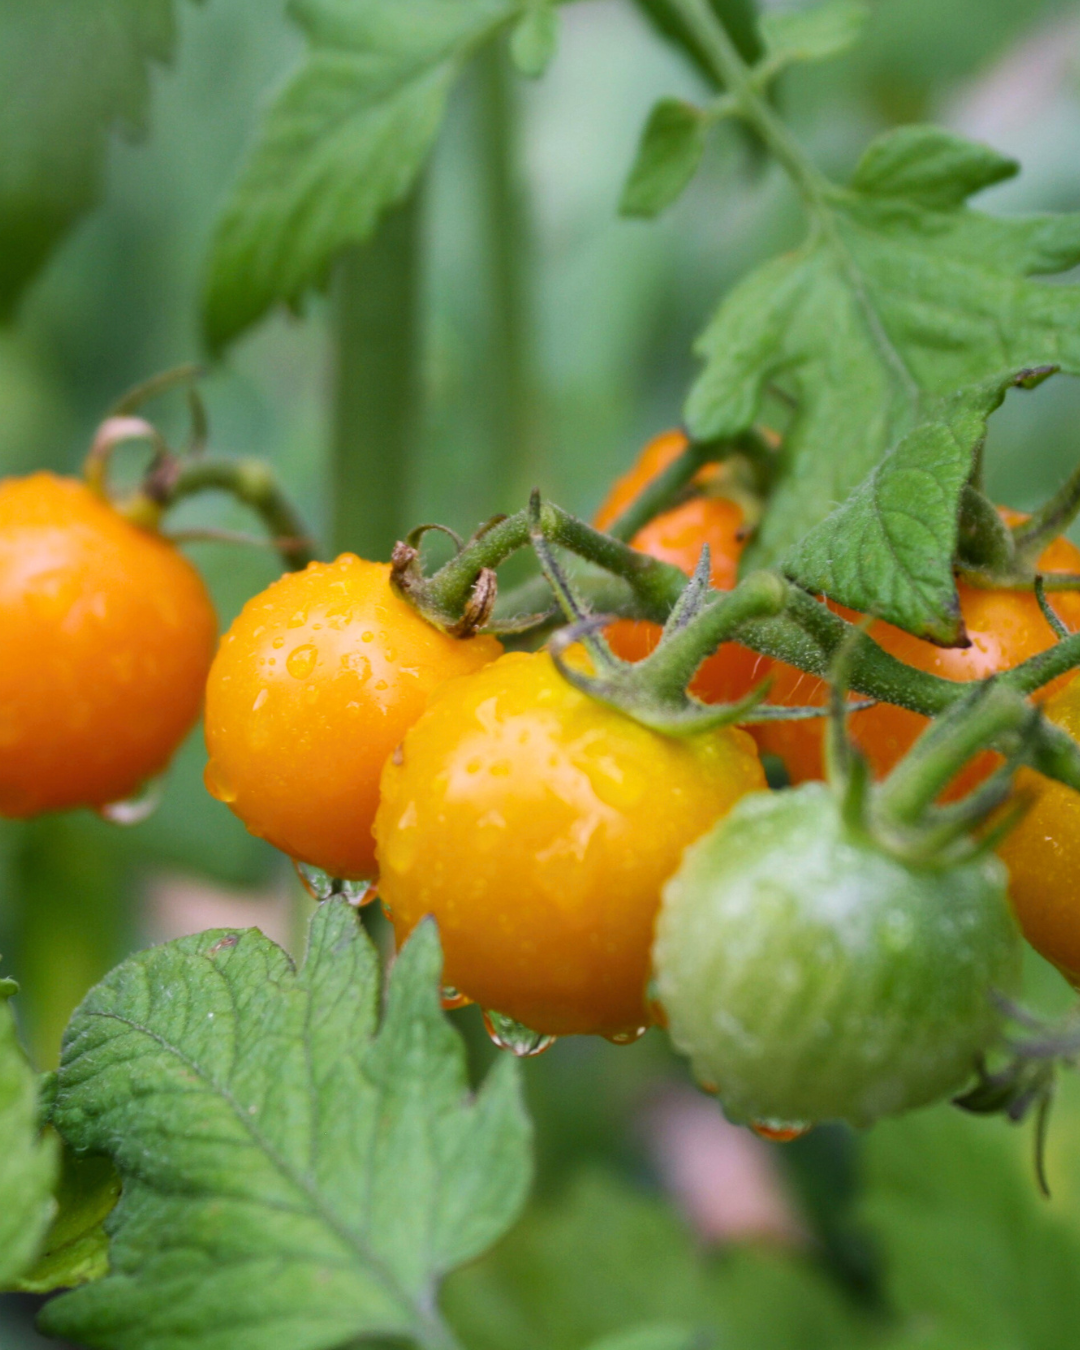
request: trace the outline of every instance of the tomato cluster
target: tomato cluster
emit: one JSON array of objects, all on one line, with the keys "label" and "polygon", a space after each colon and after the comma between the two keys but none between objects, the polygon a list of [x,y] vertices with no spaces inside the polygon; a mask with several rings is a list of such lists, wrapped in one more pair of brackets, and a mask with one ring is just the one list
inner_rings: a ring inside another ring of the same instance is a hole
[{"label": "tomato cluster", "polygon": [[[849,816],[823,780],[821,721],[662,736],[571,685],[546,651],[505,653],[493,636],[454,637],[429,624],[393,584],[390,566],[346,555],[287,574],[245,605],[213,654],[215,614],[198,575],[165,539],[134,524],[82,484],[44,474],[0,484],[0,602],[8,658],[0,670],[0,812],[17,817],[81,804],[103,809],[161,770],[194,720],[205,687],[206,785],[255,834],[328,877],[376,882],[399,942],[428,914],[440,923],[447,994],[542,1037],[592,1032],[626,1043],[662,1019],[702,1081],[717,1085],[728,1112],[782,1138],[829,1116],[864,1123],[959,1088],[994,1030],[989,990],[1011,988],[1018,958],[1014,911],[1028,939],[1072,979],[1080,981],[1080,925],[1070,883],[1080,861],[1080,796],[1027,770],[1020,780],[1035,804],[1000,849],[1009,872],[992,856],[913,861]],[[879,621],[869,633],[910,666],[958,680],[982,679],[1050,646],[1055,636],[1032,594],[959,587],[970,647],[943,651]],[[699,470],[682,498],[636,533],[633,546],[690,574],[707,544],[714,588],[734,587],[748,525],[747,504],[722,465]],[[775,704],[824,704],[824,683],[728,642],[703,662],[690,689],[708,703],[737,701],[770,673]],[[885,704],[853,715],[852,732],[875,777],[885,777],[916,741],[927,720]],[[606,527],[687,447],[680,432],[654,440],[595,517]],[[657,626],[618,620],[606,632],[613,652],[635,662],[657,646]],[[1044,690],[1048,717],[1080,738],[1080,683],[1061,680]],[[1080,551],[1058,539],[1039,560],[1042,571],[1080,572]],[[795,788],[767,792],[758,747],[781,756]],[[949,786],[956,797],[986,776],[996,759],[985,751]],[[1063,593],[1057,608],[1067,625],[1080,625],[1080,597]],[[589,659],[574,647],[565,658],[580,667]]]}]

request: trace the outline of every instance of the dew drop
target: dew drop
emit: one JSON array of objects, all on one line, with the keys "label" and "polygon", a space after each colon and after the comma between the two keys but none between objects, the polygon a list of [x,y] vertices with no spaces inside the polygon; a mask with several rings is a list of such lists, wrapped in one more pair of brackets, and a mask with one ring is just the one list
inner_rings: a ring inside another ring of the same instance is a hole
[{"label": "dew drop", "polygon": [[311,674],[315,666],[318,653],[316,646],[312,644],[303,644],[293,649],[287,657],[286,666],[289,672],[294,678],[303,679]]},{"label": "dew drop", "polygon": [[492,1042],[499,1048],[509,1051],[518,1057],[534,1057],[546,1051],[555,1043],[556,1037],[533,1031],[515,1020],[501,1013],[484,1010],[483,1015],[484,1026]]},{"label": "dew drop", "polygon": [[761,1138],[771,1142],[783,1143],[790,1142],[807,1133],[812,1127],[810,1123],[802,1122],[788,1122],[769,1119],[751,1122],[750,1129]]},{"label": "dew drop", "polygon": [[264,687],[257,694],[252,706],[252,711],[255,712],[261,709],[265,704],[269,697],[269,693],[268,689]]},{"label": "dew drop", "polygon": [[299,878],[304,887],[312,898],[321,901],[329,899],[334,893],[335,880],[324,870],[315,866],[298,860],[294,860],[294,867]]},{"label": "dew drop", "polygon": [[646,1033],[648,1027],[644,1025],[638,1027],[619,1031],[603,1037],[612,1044],[621,1046],[633,1044]]},{"label": "dew drop", "polygon": [[102,819],[119,826],[133,826],[147,820],[157,809],[163,799],[164,791],[164,778],[156,778],[146,782],[130,797],[120,801],[109,803],[99,808],[98,813]]},{"label": "dew drop", "polygon": [[377,897],[378,893],[377,886],[365,879],[335,879],[335,893],[339,895],[355,908],[361,908],[371,904]]},{"label": "dew drop", "polygon": [[451,985],[443,985],[441,992],[441,1005],[444,1010],[449,1011],[470,1005],[474,1001]]}]

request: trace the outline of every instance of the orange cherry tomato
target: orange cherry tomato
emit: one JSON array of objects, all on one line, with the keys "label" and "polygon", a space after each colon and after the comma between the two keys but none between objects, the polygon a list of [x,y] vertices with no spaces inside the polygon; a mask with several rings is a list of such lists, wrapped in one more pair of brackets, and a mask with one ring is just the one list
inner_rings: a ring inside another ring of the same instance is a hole
[{"label": "orange cherry tomato", "polygon": [[[1057,639],[1030,592],[977,588],[960,581],[958,586],[961,608],[971,645],[966,648],[941,648],[881,621],[872,624],[868,633],[888,652],[913,667],[956,681],[979,679],[1013,667],[1052,645]],[[852,715],[849,725],[853,739],[867,757],[875,777],[884,776],[908,750],[928,723],[925,717],[885,703]],[[757,725],[752,731],[762,751],[780,756],[793,783],[823,778],[824,719]],[[790,706],[823,706],[828,696],[824,681],[775,661],[769,702]],[[1040,556],[1039,569],[1044,573],[1080,571],[1080,550],[1064,538],[1055,539]],[[947,796],[955,800],[983,780],[1000,760],[990,751],[975,757],[950,786]],[[1080,628],[1080,592],[1062,592],[1051,595],[1051,604],[1069,628]],[[1046,699],[1062,686],[1060,679],[1037,693],[1037,699]],[[1008,525],[1022,519],[1017,513],[1001,511]],[[842,616],[855,622],[859,616],[834,606]]]},{"label": "orange cherry tomato", "polygon": [[206,694],[207,788],[228,805],[254,835],[261,836],[292,857],[341,878],[370,879],[375,875],[374,843],[371,832],[383,762],[424,709],[431,692],[447,678],[477,670],[501,653],[501,644],[489,635],[462,640],[445,635],[426,622],[390,585],[390,566],[343,554],[333,563],[312,563],[303,571],[286,574],[247,603],[224,637],[210,673]]},{"label": "orange cherry tomato", "polygon": [[764,788],[764,776],[752,739],[737,727],[678,739],[659,735],[577,690],[560,675],[546,652],[508,654],[475,674],[444,684],[385,766],[376,825],[381,891],[400,943],[425,915],[434,914],[443,940],[445,982],[483,1006],[548,1035],[595,1033],[627,1039],[651,1021],[645,1002],[653,928],[663,884],[678,866],[683,850],[747,793]]},{"label": "orange cherry tomato", "polygon": [[[736,501],[722,496],[698,496],[649,521],[631,540],[632,546],[691,575],[699,560],[703,545],[709,545],[711,585],[727,591],[736,585],[746,523],[743,507]],[[698,670],[690,691],[707,703],[737,701],[766,676],[771,662],[736,643],[723,644]],[[630,472],[616,482],[593,522],[604,529],[628,507],[639,493],[685,449],[689,441],[681,431],[668,431],[649,443]],[[627,661],[638,661],[655,649],[662,629],[653,623],[620,620],[607,629],[606,635],[615,654]],[[721,466],[707,465],[695,479],[699,484],[716,480]]]},{"label": "orange cherry tomato", "polygon": [[16,817],[81,806],[100,808],[133,796],[145,781],[162,771],[197,717],[218,628],[213,606],[198,572],[167,540],[132,524],[81,482],[44,472],[0,482],[0,805],[2,815]]},{"label": "orange cherry tomato", "polygon": [[[1033,797],[1032,806],[999,846],[998,852],[1010,872],[1010,897],[1023,933],[1032,946],[1059,969],[1071,983],[1080,988],[1080,888],[1076,885],[1080,872],[1080,793],[1061,783],[1045,778],[1029,768],[1018,772],[1015,786]],[[1068,681],[1043,707],[1046,717],[1080,740],[1080,678],[1067,677]]]}]

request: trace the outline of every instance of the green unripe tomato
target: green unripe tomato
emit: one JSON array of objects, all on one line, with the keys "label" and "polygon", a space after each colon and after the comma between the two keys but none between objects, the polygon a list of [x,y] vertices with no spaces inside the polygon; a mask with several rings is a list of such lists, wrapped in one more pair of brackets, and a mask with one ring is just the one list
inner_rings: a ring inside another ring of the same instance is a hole
[{"label": "green unripe tomato", "polygon": [[841,1118],[857,1125],[933,1101],[961,1087],[997,1026],[990,992],[1013,990],[1019,975],[1019,938],[1007,899],[1005,870],[994,856],[940,868],[916,868],[884,852],[872,839],[847,827],[831,789],[812,782],[794,790],[745,796],[726,818],[687,850],[679,870],[666,885],[653,953],[658,995],[676,1047],[690,1057],[698,1081],[716,1086],[726,1112],[735,1120],[794,1126]]}]

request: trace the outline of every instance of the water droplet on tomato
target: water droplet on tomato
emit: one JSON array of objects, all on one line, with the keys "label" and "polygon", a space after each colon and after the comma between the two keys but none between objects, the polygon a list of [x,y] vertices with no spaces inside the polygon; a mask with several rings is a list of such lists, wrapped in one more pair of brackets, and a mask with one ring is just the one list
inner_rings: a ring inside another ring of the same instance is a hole
[{"label": "water droplet on tomato", "polygon": [[163,799],[164,791],[164,778],[155,778],[144,783],[137,792],[127,799],[107,804],[99,808],[98,813],[102,819],[119,826],[133,826],[145,821],[155,812]]},{"label": "water droplet on tomato", "polygon": [[301,882],[311,897],[319,901],[327,900],[334,894],[335,880],[324,870],[315,866],[298,860],[294,860],[294,867]]},{"label": "water droplet on tomato", "polygon": [[444,985],[441,990],[441,1004],[443,1009],[447,1011],[453,1010],[470,1005],[474,1001],[451,985]]},{"label": "water droplet on tomato", "polygon": [[318,654],[316,646],[312,644],[303,644],[293,649],[287,658],[286,665],[289,672],[294,678],[303,679],[310,675],[314,669]]},{"label": "water droplet on tomato", "polygon": [[378,894],[377,887],[366,879],[335,879],[336,893],[356,908],[366,907],[376,899]]},{"label": "water droplet on tomato", "polygon": [[615,1045],[626,1045],[633,1044],[643,1036],[649,1028],[645,1024],[638,1027],[619,1031],[606,1036],[606,1040]]},{"label": "water droplet on tomato", "polygon": [[801,1122],[790,1122],[768,1119],[751,1122],[750,1129],[762,1139],[772,1142],[784,1143],[791,1142],[805,1134],[812,1128],[811,1123]]},{"label": "water droplet on tomato", "polygon": [[515,1020],[501,1013],[485,1010],[483,1014],[484,1026],[491,1040],[498,1048],[507,1050],[518,1057],[534,1057],[546,1051],[555,1043],[556,1037],[533,1031]]}]

